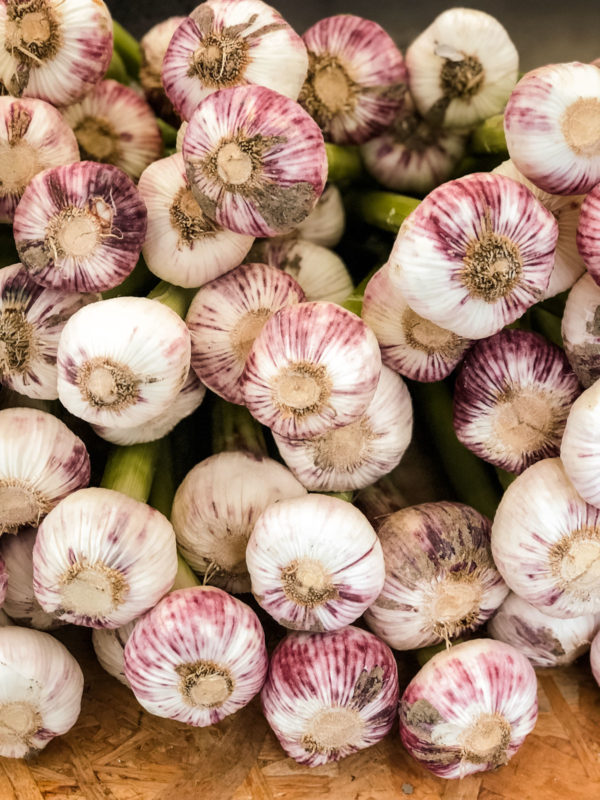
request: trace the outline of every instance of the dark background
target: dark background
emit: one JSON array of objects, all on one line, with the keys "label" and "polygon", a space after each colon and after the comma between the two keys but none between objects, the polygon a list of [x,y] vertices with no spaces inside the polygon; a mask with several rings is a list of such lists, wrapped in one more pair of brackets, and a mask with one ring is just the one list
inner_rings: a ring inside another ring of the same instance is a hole
[{"label": "dark background", "polygon": [[[465,1],[464,5],[486,11],[492,14],[506,27],[520,54],[522,70],[527,70],[545,63],[577,60],[589,61],[600,56],[600,3],[596,0],[509,0],[490,2],[480,0],[472,5]],[[464,3],[438,2],[431,0],[339,0],[279,0],[272,3],[300,35],[320,18],[340,13],[353,13],[376,21],[384,27],[402,49],[443,10]],[[152,25],[171,15],[186,15],[198,4],[192,0],[108,0],[107,4],[115,18],[139,39]]]}]

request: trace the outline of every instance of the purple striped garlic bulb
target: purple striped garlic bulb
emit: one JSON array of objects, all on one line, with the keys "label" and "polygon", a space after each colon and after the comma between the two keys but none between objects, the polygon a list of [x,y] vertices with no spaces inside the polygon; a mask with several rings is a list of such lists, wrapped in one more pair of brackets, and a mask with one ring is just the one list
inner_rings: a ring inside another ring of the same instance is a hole
[{"label": "purple striped garlic bulb", "polygon": [[402,55],[389,35],[375,22],[349,14],[341,14],[320,20],[305,32],[303,39],[308,50],[309,60],[308,74],[298,100],[319,124],[327,140],[341,144],[360,144],[372,138],[385,129],[402,109],[406,92],[407,71]]},{"label": "purple striped garlic bulb", "polygon": [[278,309],[304,302],[305,296],[299,283],[290,276],[274,267],[259,263],[246,263],[206,284],[196,293],[186,316],[186,321],[191,337],[191,365],[201,381],[216,394],[230,402],[244,405],[241,377],[252,345],[266,323]]},{"label": "purple striped garlic bulb", "polygon": [[30,408],[8,408],[0,411],[0,440],[2,447],[0,458],[0,533],[15,533],[23,526],[36,526],[57,503],[75,490],[87,486],[90,476],[90,461],[85,445],[67,426],[51,414]]},{"label": "purple striped garlic bulb", "polygon": [[336,761],[377,743],[390,731],[395,720],[398,697],[398,679],[396,662],[389,648],[375,636],[359,628],[349,626],[339,630],[321,633],[290,633],[276,648],[271,657],[268,675],[261,696],[263,712],[286,754],[298,762],[312,767]]},{"label": "purple striped garlic bulb", "polygon": [[253,236],[274,236],[289,232],[302,222],[314,208],[324,189],[328,167],[323,137],[317,125],[297,103],[267,88],[256,86],[242,86],[222,90],[208,97],[199,104],[191,117],[184,136],[182,152],[192,193],[205,215],[223,227],[241,234]]},{"label": "purple striped garlic bulb", "polygon": [[254,417],[280,435],[290,438],[305,438],[317,436],[335,428],[355,422],[365,412],[375,393],[381,372],[381,358],[378,344],[374,334],[360,318],[341,307],[329,302],[311,302],[286,307],[275,313],[265,325],[251,348],[242,378],[242,387],[245,404]]},{"label": "purple striped garlic bulb", "polygon": [[597,684],[600,686],[600,631],[598,631],[593,639],[590,651],[590,661],[592,673]]},{"label": "purple striped garlic bulb", "polygon": [[522,315],[524,311],[542,298],[547,289],[554,261],[558,230],[557,221],[525,186],[503,176],[486,173],[474,173],[441,185],[432,191],[408,217],[401,226],[391,253],[388,267],[390,278],[402,292],[408,304],[416,313],[461,336],[477,339],[491,335]]},{"label": "purple striped garlic bulb", "polygon": [[459,503],[440,501],[405,508],[388,515],[378,530],[386,567],[386,577],[381,593],[365,614],[365,619],[370,628],[391,647],[400,650],[410,650],[450,640],[480,627],[502,603],[509,590],[493,562],[490,545],[490,521],[474,509]]},{"label": "purple striped garlic bulb", "polygon": [[564,350],[573,370],[584,388],[590,388],[600,377],[600,287],[594,280],[591,274],[586,272],[574,285],[568,295],[562,319],[562,334]]},{"label": "purple striped garlic bulb", "polygon": [[452,647],[435,655],[414,677],[402,695],[399,708],[400,732],[403,745],[418,762],[437,776],[450,779],[461,778],[474,773],[491,770],[508,762],[517,751],[534,727],[537,719],[537,682],[533,668],[525,656],[506,643],[485,639],[476,639]]},{"label": "purple striped garlic bulb", "polygon": [[171,16],[151,27],[140,40],[140,46],[142,62],[140,67],[139,80],[147,101],[157,116],[175,126],[179,125],[179,118],[165,92],[161,78],[161,74],[164,58],[172,37],[179,26],[187,18],[183,16]]},{"label": "purple striped garlic bulb", "polygon": [[583,201],[576,234],[576,242],[579,253],[585,263],[585,267],[596,283],[600,285],[600,258],[598,254],[600,241],[600,186],[597,185],[588,193]]},{"label": "purple striped garlic bulb", "polygon": [[341,239],[345,228],[346,216],[341,194],[339,190],[335,184],[328,184],[313,210],[302,223],[297,226],[295,233],[302,239],[324,247],[335,247]]},{"label": "purple striped garlic bulb", "polygon": [[317,494],[308,494],[294,499],[281,500],[266,508],[256,521],[246,550],[246,561],[252,584],[252,591],[260,605],[280,624],[289,629],[319,632],[338,629],[355,621],[379,595],[384,582],[385,568],[381,546],[375,532],[365,516],[351,504],[338,498]]},{"label": "purple striped garlic bulb", "polygon": [[84,680],[83,674],[77,662],[64,646],[49,634],[14,626],[0,627],[0,757],[23,758],[43,749],[54,737],[66,733],[76,722],[80,712]]},{"label": "purple striped garlic bulb", "polygon": [[492,554],[497,567],[511,590],[547,615],[566,619],[600,612],[600,510],[583,500],[571,482],[560,459],[554,458],[537,462],[524,471],[507,489],[497,509],[492,528]]},{"label": "purple striped garlic bulb", "polygon": [[105,3],[100,0],[1,0],[0,5],[0,39],[3,45],[0,51],[0,80],[7,94],[38,98],[59,107],[78,101],[98,83],[107,71],[112,56],[113,36],[111,15]]},{"label": "purple striped garlic bulb", "polygon": [[302,40],[275,9],[260,0],[207,0],[194,9],[173,34],[165,55],[162,68],[162,84],[175,109],[184,119],[189,120],[200,102],[216,91],[232,87],[251,85],[263,86],[296,101],[306,75],[309,60]]},{"label": "purple striped garlic bulb", "polygon": [[248,704],[263,686],[268,665],[268,660],[263,630],[255,613],[245,604],[215,587],[204,586],[184,589],[171,593],[137,623],[125,646],[124,655],[125,675],[139,703],[150,713],[200,727],[214,724]]},{"label": "purple striped garlic bulb", "polygon": [[546,65],[526,73],[514,89],[505,109],[504,124],[508,152],[516,167],[530,180],[545,192],[563,195],[574,195],[586,193],[600,181],[600,70],[593,65],[573,62]]},{"label": "purple striped garlic bulb", "polygon": [[98,661],[103,669],[123,684],[129,687],[130,685],[125,675],[124,664],[124,648],[138,620],[135,619],[115,629],[103,628],[93,628],[92,633],[92,644]]},{"label": "purple striped garlic bulb", "polygon": [[600,486],[598,480],[600,461],[600,380],[597,380],[576,399],[569,412],[560,447],[560,457],[566,473],[578,493],[587,503],[600,508]]}]

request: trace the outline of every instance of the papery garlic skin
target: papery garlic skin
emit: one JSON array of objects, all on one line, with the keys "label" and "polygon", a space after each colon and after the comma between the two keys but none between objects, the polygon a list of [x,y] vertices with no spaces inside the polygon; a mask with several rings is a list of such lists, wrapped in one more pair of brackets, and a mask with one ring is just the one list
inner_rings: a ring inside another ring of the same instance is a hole
[{"label": "papery garlic skin", "polygon": [[389,648],[373,635],[361,629],[350,626],[338,630],[322,633],[290,633],[276,648],[271,657],[268,676],[261,694],[263,712],[285,752],[299,763],[312,767],[339,760],[353,753],[376,744],[389,732],[395,720],[398,697],[398,680],[396,663]]},{"label": "papery garlic skin", "polygon": [[365,614],[365,619],[370,628],[391,647],[401,650],[410,650],[450,640],[481,626],[502,603],[509,590],[493,562],[490,547],[490,521],[471,507],[458,503],[442,501],[408,507],[389,515],[378,529],[386,566],[386,579],[381,593]]},{"label": "papery garlic skin", "polygon": [[560,456],[566,473],[581,497],[593,506],[600,507],[600,487],[598,479],[600,463],[600,379],[583,392],[573,404],[567,419],[560,449]]},{"label": "papery garlic skin", "polygon": [[184,137],[182,152],[192,193],[205,215],[224,227],[241,234],[253,236],[273,236],[289,232],[304,220],[315,206],[324,189],[328,169],[326,152],[322,134],[316,123],[297,103],[269,89],[257,86],[243,86],[237,88],[221,90],[202,101],[191,117]]},{"label": "papery garlic skin", "polygon": [[125,674],[124,665],[124,648],[138,620],[136,619],[115,629],[101,628],[92,629],[92,642],[96,656],[102,668],[121,683],[129,687],[130,685]]},{"label": "papery garlic skin", "polygon": [[0,627],[0,753],[2,757],[22,758],[42,749],[56,736],[66,733],[75,723],[79,715],[84,682],[83,674],[75,659],[61,643],[48,634],[15,626]]},{"label": "papery garlic skin", "polygon": [[592,189],[600,180],[600,71],[592,65],[574,62],[543,66],[526,73],[514,89],[505,109],[504,124],[508,151],[512,161],[524,175],[541,189],[551,194],[570,195],[583,194]]},{"label": "papery garlic skin", "polygon": [[486,173],[474,173],[441,185],[432,191],[406,219],[399,231],[389,259],[389,276],[402,292],[408,305],[418,314],[463,337],[482,338],[491,335],[516,319],[543,296],[547,289],[553,264],[558,231],[558,223],[526,187],[503,176]]},{"label": "papery garlic skin", "polygon": [[335,184],[328,184],[313,210],[304,221],[297,226],[296,233],[303,239],[324,247],[335,247],[341,239],[344,231],[346,218],[341,193]]},{"label": "papery garlic skin", "polygon": [[587,271],[574,285],[570,291],[566,302],[561,325],[564,350],[572,367],[583,387],[587,388],[600,378],[600,287]]},{"label": "papery garlic skin", "polygon": [[421,669],[408,685],[401,698],[399,707],[400,733],[403,745],[418,762],[439,777],[451,779],[489,770],[508,762],[534,727],[537,719],[537,681],[533,668],[524,655],[505,643],[486,639],[478,639],[459,644],[437,654]]},{"label": "papery garlic skin", "polygon": [[241,379],[249,352],[256,337],[273,314],[281,308],[303,302],[306,296],[295,279],[273,267],[258,263],[246,263],[205,285],[194,296],[186,317],[186,322],[191,335],[191,365],[201,381],[217,394],[230,402],[243,405],[244,401]]},{"label": "papery garlic skin", "polygon": [[590,651],[590,661],[592,673],[597,684],[600,686],[600,632],[597,632],[593,640]]},{"label": "papery garlic skin", "polygon": [[67,426],[51,414],[30,408],[9,408],[0,411],[0,440],[2,444],[2,456],[0,460],[0,533],[15,533],[22,526],[36,526],[57,503],[72,492],[88,484],[90,476],[90,465],[89,456],[83,442],[71,432]]},{"label": "papery garlic skin", "polygon": [[600,239],[600,188],[596,185],[586,196],[583,203],[576,233],[576,242],[579,253],[584,262],[588,272],[596,283],[600,285],[600,258],[598,254]]},{"label": "papery garlic skin", "polygon": [[168,98],[162,85],[161,74],[164,57],[172,37],[179,26],[187,18],[183,16],[171,16],[151,27],[140,40],[140,45],[142,61],[139,77],[146,99],[158,117],[177,127],[179,123],[179,117],[174,110],[171,102]]},{"label": "papery garlic skin", "polygon": [[[0,607],[4,604],[7,592],[8,580],[8,574],[5,562],[3,558],[0,549]],[[4,542],[7,537],[4,537]]]},{"label": "papery garlic skin", "polygon": [[268,660],[263,630],[255,613],[245,604],[215,587],[204,586],[173,591],[137,623],[125,646],[124,655],[125,675],[138,701],[150,713],[196,726],[212,725],[243,707],[260,691],[266,675]]},{"label": "papery garlic skin", "polygon": [[72,494],[61,502],[45,519],[38,531],[33,554],[34,586],[36,597],[43,609],[56,615],[60,619],[83,626],[116,628],[132,620],[154,606],[172,586],[177,569],[177,555],[174,531],[169,521],[159,512],[147,505],[115,491],[101,488],[89,488]]},{"label": "papery garlic skin", "polygon": [[419,111],[426,119],[446,127],[469,126],[501,112],[517,80],[518,72],[518,53],[505,28],[492,16],[482,11],[466,8],[451,8],[442,13],[411,43],[406,52],[410,91]]},{"label": "papery garlic skin", "polygon": [[63,329],[58,350],[58,391],[61,402],[71,413],[93,424],[116,428],[130,428],[148,422],[166,410],[183,387],[189,371],[191,346],[189,332],[182,319],[168,307],[154,300],[138,297],[118,297],[87,306],[72,316]]},{"label": "papery garlic skin", "polygon": [[492,553],[497,567],[511,590],[547,615],[566,619],[600,612],[600,510],[584,501],[577,492],[567,475],[559,458],[541,460],[525,470],[507,489],[497,509],[492,528]]}]

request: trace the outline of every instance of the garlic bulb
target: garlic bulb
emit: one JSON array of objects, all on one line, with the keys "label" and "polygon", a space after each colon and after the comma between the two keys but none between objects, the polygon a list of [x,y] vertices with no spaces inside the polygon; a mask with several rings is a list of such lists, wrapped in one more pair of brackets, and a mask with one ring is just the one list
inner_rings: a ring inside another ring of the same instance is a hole
[{"label": "garlic bulb", "polygon": [[293,278],[273,267],[258,263],[250,263],[242,265],[205,285],[196,293],[186,316],[186,322],[191,334],[191,365],[201,381],[217,394],[230,402],[244,404],[244,399],[240,380],[251,348],[256,337],[273,314],[281,308],[303,302],[305,297],[300,285]]},{"label": "garlic bulb", "polygon": [[42,749],[56,736],[66,733],[74,724],[79,716],[84,679],[81,669],[74,658],[62,644],[48,634],[15,626],[0,627],[0,756],[5,757],[22,758]]},{"label": "garlic bulb", "polygon": [[596,634],[592,642],[590,653],[590,660],[592,673],[598,685],[600,686],[600,631],[596,633]]},{"label": "garlic bulb", "polygon": [[176,139],[176,152],[181,154],[183,146],[183,141],[185,134],[187,130],[188,124],[186,121],[183,121],[179,127],[178,127]]},{"label": "garlic bulb", "polygon": [[123,170],[133,179],[138,179],[145,168],[160,156],[163,148],[161,133],[151,108],[134,90],[113,80],[102,80],[79,102],[62,109],[63,117],[75,133],[82,159],[113,165]]},{"label": "garlic bulb", "polygon": [[493,638],[511,645],[528,658],[534,667],[546,668],[571,664],[580,656],[588,650],[596,627],[595,615],[591,614],[564,620],[548,616],[514,593],[510,593],[488,624],[488,631]]},{"label": "garlic bulb", "polygon": [[148,211],[148,227],[142,250],[143,255],[148,267],[155,275],[178,286],[191,287],[201,286],[242,263],[255,238],[226,230],[205,216],[192,194],[186,175],[182,153],[177,153],[156,161],[145,169],[139,180],[138,188]]},{"label": "garlic bulb", "polygon": [[119,627],[152,608],[172,586],[177,569],[177,557],[175,537],[172,526],[164,516],[149,506],[112,489],[90,488],[70,494],[46,518],[38,530],[33,554],[34,588],[37,599],[44,610],[55,614],[59,619],[90,627]]},{"label": "garlic bulb", "polygon": [[325,186],[328,166],[323,137],[317,125],[298,104],[280,94],[259,86],[242,86],[237,88],[223,90],[204,99],[191,116],[184,138],[182,152],[192,193],[205,215],[227,229],[250,236],[272,236],[289,232],[304,220],[313,209]]},{"label": "garlic bulb", "polygon": [[361,315],[364,321],[374,332],[380,345],[382,362],[396,372],[413,380],[424,382],[434,382],[447,377],[462,359],[472,342],[450,331],[440,327],[415,313],[404,300],[402,293],[389,276],[389,269],[386,264],[372,276],[365,289]]},{"label": "garlic bulb", "polygon": [[288,439],[274,433],[273,435],[281,456],[298,480],[310,491],[341,492],[364,488],[390,472],[398,465],[411,440],[413,418],[411,397],[402,379],[384,365],[374,396],[363,415],[355,422],[331,430],[319,436],[300,440]]},{"label": "garlic bulb", "polygon": [[410,650],[449,640],[481,626],[501,604],[509,591],[492,560],[490,545],[490,521],[473,508],[459,503],[440,501],[405,508],[387,516],[378,531],[383,550],[386,568],[386,579],[381,593],[364,615],[370,628],[391,647],[401,650]]},{"label": "garlic bulb", "polygon": [[478,639],[456,645],[435,655],[414,677],[402,695],[399,708],[400,732],[403,745],[418,762],[439,777],[453,779],[492,769],[508,762],[534,727],[537,719],[537,682],[533,668],[527,659],[510,645],[492,640]]},{"label": "garlic bulb", "polygon": [[482,11],[466,8],[451,8],[439,15],[408,47],[406,54],[410,91],[420,113],[429,121],[449,127],[473,125],[502,111],[517,80],[518,72],[518,53],[505,28],[492,16]]},{"label": "garlic bulb", "polygon": [[257,85],[266,87],[293,100],[297,98],[306,75],[309,60],[302,40],[275,9],[260,0],[207,0],[194,9],[172,36],[163,61],[162,83],[177,112],[188,121],[199,103],[212,93],[225,88],[246,85]]},{"label": "garlic bulb", "polygon": [[320,633],[290,633],[276,648],[271,657],[268,676],[261,694],[263,712],[285,752],[298,762],[312,767],[339,760],[353,753],[376,744],[389,732],[395,720],[398,697],[398,680],[396,663],[388,647],[367,631],[350,626],[335,631]]},{"label": "garlic bulb", "polygon": [[377,597],[383,585],[385,570],[381,546],[373,528],[362,513],[345,500],[318,494],[309,494],[291,499],[281,500],[266,508],[256,521],[246,552],[246,561],[252,584],[252,591],[260,605],[280,624],[290,629],[312,631],[336,630],[355,621]]},{"label": "garlic bulb", "polygon": [[296,227],[295,232],[303,239],[324,247],[335,247],[341,239],[345,228],[345,212],[341,194],[339,190],[335,184],[328,184],[312,212]]},{"label": "garlic bulb", "polygon": [[58,391],[61,402],[72,413],[93,424],[123,428],[130,428],[147,422],[161,414],[174,400],[186,380],[190,363],[190,339],[187,327],[174,311],[157,301],[138,297],[118,297],[87,306],[72,316],[63,329],[58,350]]},{"label": "garlic bulb", "polygon": [[600,428],[599,421],[600,399],[600,379],[583,392],[570,409],[560,449],[560,455],[566,474],[581,497],[588,503],[600,508],[600,486],[598,480],[598,468],[600,460]]},{"label": "garlic bulb", "polygon": [[246,565],[246,547],[255,523],[260,514],[274,502],[287,498],[299,497],[306,494],[306,490],[283,465],[269,458],[256,456],[245,452],[222,452],[208,458],[196,465],[187,475],[175,494],[171,517],[181,554],[194,570],[205,575],[205,579],[233,593],[250,591],[250,579]]},{"label": "garlic bulb", "polygon": [[76,139],[55,108],[42,100],[32,99],[17,99],[8,96],[0,98],[0,222],[12,222],[15,209],[29,181],[41,170],[62,164],[68,164],[79,160],[79,152]]},{"label": "garlic bulb", "polygon": [[286,307],[275,313],[265,325],[250,350],[242,379],[242,386],[245,403],[254,417],[280,435],[290,438],[305,438],[317,436],[333,428],[349,424],[360,418],[373,398],[381,372],[381,358],[375,335],[357,316],[335,304],[327,302],[311,302]]},{"label": "garlic bulb", "polygon": [[171,124],[177,126],[179,118],[165,92],[161,78],[162,65],[169,44],[173,35],[181,23],[187,18],[183,16],[171,16],[151,27],[140,40],[140,46],[142,62],[140,68],[139,79],[147,100],[157,116]]},{"label": "garlic bulb", "polygon": [[[3,558],[0,549],[0,607],[4,604],[6,598],[8,582],[8,573],[7,569],[6,564]],[[8,537],[4,537],[2,541],[6,541]],[[9,538],[15,538],[14,536]]]},{"label": "garlic bulb", "polygon": [[9,408],[0,411],[0,441],[2,445],[0,464],[0,534],[8,532],[14,533],[22,526],[36,526],[58,502],[72,492],[88,484],[90,476],[90,462],[84,443],[69,430],[60,420],[48,413],[29,408]]},{"label": "garlic bulb", "polygon": [[406,69],[402,55],[389,35],[375,22],[349,14],[341,14],[320,20],[305,32],[303,39],[308,50],[309,60],[308,74],[298,100],[319,124],[327,140],[341,144],[358,144],[367,141],[387,127],[402,108],[406,91]]},{"label": "garlic bulb", "polygon": [[598,255],[598,248],[600,237],[600,188],[596,185],[586,196],[583,203],[576,233],[576,242],[579,253],[585,264],[589,273],[596,283],[600,285],[600,259]]},{"label": "garlic bulb", "polygon": [[526,187],[504,176],[481,173],[474,173],[441,185],[432,191],[407,218],[400,229],[390,256],[389,278],[398,285],[410,307],[418,314],[464,337],[481,338],[491,335],[519,317],[529,307],[538,301],[546,291],[552,269],[558,232],[558,223]]},{"label": "garlic bulb", "polygon": [[593,65],[573,62],[543,66],[526,73],[516,86],[506,106],[504,120],[507,148],[512,161],[523,174],[541,189],[552,194],[569,195],[586,193],[600,181],[600,71]]},{"label": "garlic bulb", "polygon": [[495,563],[508,585],[514,592],[544,613],[558,618],[569,618],[600,612],[600,510],[586,503],[579,495],[567,475],[559,458],[541,460],[525,470],[507,489],[497,509],[492,528],[492,551]]},{"label": "garlic bulb", "polygon": [[0,4],[0,39],[3,45],[0,51],[0,80],[9,94],[16,96],[37,97],[56,106],[64,106],[80,99],[100,81],[108,69],[112,54],[113,36],[110,12],[102,0],[35,0],[31,2],[20,0],[6,0]]},{"label": "garlic bulb", "polygon": [[138,620],[135,619],[115,629],[101,628],[92,629],[92,642],[96,656],[103,669],[123,684],[129,687],[129,682],[125,676],[124,663],[124,648]]},{"label": "garlic bulb", "polygon": [[574,285],[568,295],[562,319],[562,335],[565,353],[574,371],[582,385],[588,389],[600,376],[600,287],[587,271]]},{"label": "garlic bulb", "polygon": [[481,458],[511,473],[520,473],[535,461],[559,455],[563,432],[571,407],[581,391],[578,381],[562,349],[535,333],[521,330],[503,330],[493,336],[477,342],[466,355],[457,376],[454,393],[454,428],[459,441]]},{"label": "garlic bulb", "polygon": [[68,294],[36,284],[22,265],[17,264],[0,269],[0,379],[4,385],[31,398],[52,400],[58,398],[56,365],[58,342],[63,328],[70,316],[85,305],[98,299],[97,295],[72,293]]},{"label": "garlic bulb", "polygon": [[132,271],[138,259],[146,231],[146,208],[134,184],[123,171],[114,166],[87,161],[64,166],[54,167],[36,175],[27,186],[14,215],[13,232],[19,257],[36,282],[63,291],[102,291],[120,284]]},{"label": "garlic bulb", "polygon": [[206,586],[179,590],[171,593],[137,623],[125,646],[124,655],[125,675],[138,701],[150,713],[198,726],[212,725],[243,707],[259,692],[265,679],[268,663],[263,630],[255,613],[245,604],[217,588]]}]

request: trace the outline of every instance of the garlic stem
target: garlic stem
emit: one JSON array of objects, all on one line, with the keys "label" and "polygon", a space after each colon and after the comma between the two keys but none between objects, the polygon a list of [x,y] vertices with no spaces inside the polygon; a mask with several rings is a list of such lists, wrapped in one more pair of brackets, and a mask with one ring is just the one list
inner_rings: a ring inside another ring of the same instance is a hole
[{"label": "garlic stem", "polygon": [[419,205],[420,201],[416,198],[389,192],[375,191],[356,193],[350,197],[350,205],[359,217],[369,224],[384,230],[397,233],[402,223],[415,208]]},{"label": "garlic stem", "polygon": [[115,20],[113,18],[113,47],[123,62],[130,77],[137,80],[142,61],[142,56],[139,44],[135,38]]},{"label": "garlic stem", "polygon": [[148,295],[148,299],[153,299],[167,306],[181,317],[184,318],[186,314],[192,299],[197,290],[195,289],[186,289],[169,283],[165,281],[161,281]]},{"label": "garlic stem", "polygon": [[469,147],[470,152],[477,155],[496,154],[507,155],[507,148],[504,130],[504,118],[503,114],[497,114],[481,122],[472,132]]},{"label": "garlic stem", "polygon": [[362,176],[364,172],[360,151],[358,146],[344,146],[326,142],[325,144],[328,166],[328,173],[327,178],[328,182],[337,182],[345,180],[354,180]]},{"label": "garlic stem", "polygon": [[217,453],[225,451],[245,451],[260,457],[267,456],[267,448],[261,426],[252,416],[246,407],[228,402],[217,396],[214,399],[212,411],[212,452]]},{"label": "garlic stem", "polygon": [[562,348],[563,344],[561,329],[561,318],[550,312],[538,306],[534,306],[531,310],[531,318],[534,329],[546,337],[549,341]]},{"label": "garlic stem", "polygon": [[143,503],[147,502],[151,489],[158,460],[159,450],[159,441],[149,442],[122,447],[115,447],[110,453],[104,471],[101,483],[102,488],[115,490]]},{"label": "garlic stem", "polygon": [[167,436],[157,441],[158,449],[158,461],[161,467],[160,471],[155,471],[147,503],[157,510],[169,519],[176,488],[174,474],[174,467],[171,443],[170,438]]},{"label": "garlic stem", "polygon": [[123,61],[119,54],[116,50],[113,50],[110,63],[107,71],[104,76],[104,80],[111,79],[115,80],[124,85],[129,85],[129,78]]},{"label": "garlic stem", "polygon": [[156,121],[160,130],[165,148],[176,148],[177,130],[171,125],[163,120],[159,117],[156,117]]},{"label": "garlic stem", "polygon": [[[102,300],[106,300],[116,297],[137,295],[144,294],[148,291],[149,286],[154,282],[155,277],[149,270],[143,258],[141,255],[139,260],[131,273],[118,285],[101,293]],[[2,252],[2,248],[0,244],[0,252]],[[19,260],[17,255],[15,260]]]},{"label": "garlic stem", "polygon": [[369,272],[340,305],[358,316],[361,316],[364,299],[364,293],[367,285],[375,273],[381,268],[377,265],[371,270]]}]

